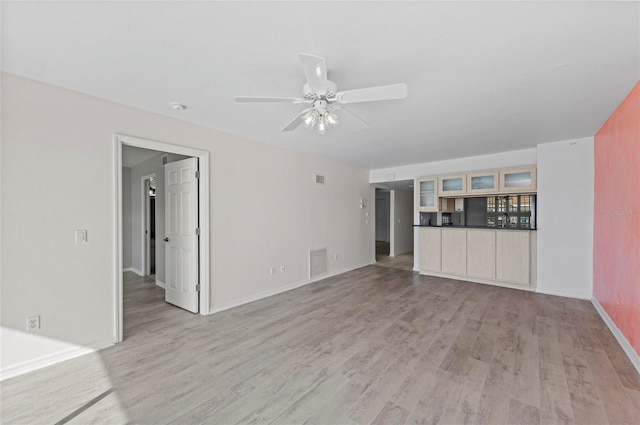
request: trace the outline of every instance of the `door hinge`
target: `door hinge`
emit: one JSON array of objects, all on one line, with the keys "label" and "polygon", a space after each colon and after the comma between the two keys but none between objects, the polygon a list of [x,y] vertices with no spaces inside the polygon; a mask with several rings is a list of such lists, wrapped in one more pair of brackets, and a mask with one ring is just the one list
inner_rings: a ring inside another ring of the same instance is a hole
[{"label": "door hinge", "polygon": [[200,291],[200,284],[197,284],[196,287],[196,291]]},{"label": "door hinge", "polygon": [[198,235],[200,235],[200,228],[196,228],[195,230],[195,234]]},{"label": "door hinge", "polygon": [[196,171],[195,174],[195,178],[198,179],[200,178],[200,171]]}]

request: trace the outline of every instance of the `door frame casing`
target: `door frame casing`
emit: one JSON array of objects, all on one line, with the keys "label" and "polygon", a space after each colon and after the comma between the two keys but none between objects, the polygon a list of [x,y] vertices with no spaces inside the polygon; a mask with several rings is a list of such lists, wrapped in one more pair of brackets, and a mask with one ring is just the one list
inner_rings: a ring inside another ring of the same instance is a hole
[{"label": "door frame casing", "polygon": [[210,295],[211,291],[210,272],[210,259],[209,186],[209,171],[210,157],[209,152],[197,149],[115,133],[114,138],[114,165],[115,169],[114,202],[115,206],[114,217],[115,251],[114,268],[115,272],[114,283],[114,340],[116,344],[123,340],[123,269],[122,258],[123,254],[122,185],[122,149],[123,145],[172,153],[198,158],[200,177],[198,187],[198,210],[200,234],[199,239],[199,268],[198,272],[200,288],[199,299],[199,311],[201,315],[208,315],[210,310]]},{"label": "door frame casing", "polygon": [[156,173],[152,173],[141,177],[142,203],[143,212],[141,216],[142,223],[141,230],[142,231],[141,238],[142,241],[141,248],[142,271],[144,276],[148,276],[150,273],[150,232],[147,233],[150,222],[150,201],[148,191],[146,188],[146,180],[156,179]]}]

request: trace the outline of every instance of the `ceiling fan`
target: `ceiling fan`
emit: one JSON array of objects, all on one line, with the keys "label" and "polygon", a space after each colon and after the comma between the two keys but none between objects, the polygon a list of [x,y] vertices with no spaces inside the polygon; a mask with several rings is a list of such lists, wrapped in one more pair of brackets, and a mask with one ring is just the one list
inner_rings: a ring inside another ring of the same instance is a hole
[{"label": "ceiling fan", "polygon": [[338,124],[338,116],[335,111],[342,110],[341,116],[346,123],[353,128],[358,129],[368,126],[366,122],[341,105],[355,103],[400,99],[407,98],[407,86],[403,83],[343,91],[339,91],[336,83],[327,79],[327,73],[326,60],[321,57],[301,52],[300,59],[307,82],[303,87],[303,97],[251,97],[241,96],[235,97],[235,102],[248,102],[309,104],[310,106],[302,111],[280,131],[292,131],[302,124],[306,127],[314,129],[320,134],[325,134],[329,126],[334,126]]}]

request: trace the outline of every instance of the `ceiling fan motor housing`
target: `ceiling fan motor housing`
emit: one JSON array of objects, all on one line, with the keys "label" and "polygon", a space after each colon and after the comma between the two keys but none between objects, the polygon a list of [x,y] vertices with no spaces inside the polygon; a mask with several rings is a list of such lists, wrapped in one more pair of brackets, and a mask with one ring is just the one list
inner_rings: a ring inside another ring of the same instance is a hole
[{"label": "ceiling fan motor housing", "polygon": [[336,101],[336,93],[338,93],[338,89],[337,84],[332,81],[327,80],[327,90],[323,93],[319,93],[315,92],[309,87],[308,83],[304,83],[303,89],[304,97],[309,100],[314,101],[318,99],[323,99],[330,103]]}]

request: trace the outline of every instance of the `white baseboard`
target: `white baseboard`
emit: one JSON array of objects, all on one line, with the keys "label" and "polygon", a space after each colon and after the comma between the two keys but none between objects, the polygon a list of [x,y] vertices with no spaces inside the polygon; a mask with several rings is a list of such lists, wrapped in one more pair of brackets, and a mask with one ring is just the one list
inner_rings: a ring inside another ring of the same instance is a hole
[{"label": "white baseboard", "polygon": [[577,299],[586,300],[590,300],[593,298],[590,296],[585,296],[566,293],[558,291],[554,291],[537,288],[536,288],[535,292],[538,293],[548,295],[558,296]]},{"label": "white baseboard", "polygon": [[215,306],[211,308],[208,314],[212,314],[216,313],[246,304],[291,290],[325,279],[353,270],[376,263],[375,260],[369,262],[340,270],[308,280],[284,286],[247,297],[228,303],[219,306]]},{"label": "white baseboard", "polygon": [[640,355],[635,350],[610,317],[594,296],[591,301],[595,308],[611,331],[618,342],[638,372],[640,374]]},{"label": "white baseboard", "polygon": [[144,276],[143,272],[135,268],[131,267],[123,269],[123,272],[132,272],[139,276]]},{"label": "white baseboard", "polygon": [[165,283],[161,281],[156,279],[155,282],[156,285],[163,289],[165,289]]},{"label": "white baseboard", "polygon": [[4,368],[0,371],[0,381],[2,381],[52,365],[81,356],[95,352],[99,350],[113,345],[113,343],[107,343],[109,344],[98,345],[91,347],[79,346],[66,349],[27,361],[18,363]]}]

